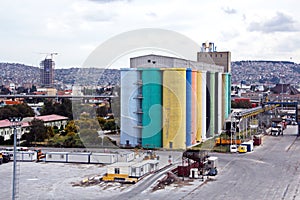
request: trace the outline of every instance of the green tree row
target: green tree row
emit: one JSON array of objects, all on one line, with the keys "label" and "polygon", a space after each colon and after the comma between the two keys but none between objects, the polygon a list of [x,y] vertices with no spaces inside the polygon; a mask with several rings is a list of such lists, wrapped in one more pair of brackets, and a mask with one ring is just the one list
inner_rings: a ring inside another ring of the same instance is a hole
[{"label": "green tree row", "polygon": [[[105,119],[101,117],[94,119],[89,119],[87,114],[83,114],[80,120],[70,120],[64,129],[61,129],[57,127],[48,127],[44,125],[43,121],[35,119],[30,122],[30,131],[23,134],[21,139],[22,145],[27,146],[43,145],[47,146],[64,147],[83,147],[87,146],[92,147],[110,146],[113,145],[111,140],[106,137],[100,137],[99,130],[110,130],[114,133],[118,127],[115,123],[114,119]],[[0,144],[13,144],[13,140],[4,141],[4,138],[0,138]]]},{"label": "green tree row", "polygon": [[23,117],[21,118],[28,117],[33,117],[35,114],[31,107],[26,104],[18,104],[14,105],[7,105],[3,107],[0,108],[0,120],[8,119],[12,117]]}]

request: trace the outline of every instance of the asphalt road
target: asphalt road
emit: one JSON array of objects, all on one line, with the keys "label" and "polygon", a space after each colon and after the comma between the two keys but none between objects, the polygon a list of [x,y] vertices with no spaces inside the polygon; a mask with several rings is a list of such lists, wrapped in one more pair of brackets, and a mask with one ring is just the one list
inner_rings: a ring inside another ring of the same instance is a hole
[{"label": "asphalt road", "polygon": [[240,200],[245,199],[270,200],[279,199],[284,200],[300,199],[300,140],[296,135],[296,126],[291,126],[285,132],[284,136],[265,136],[263,145],[255,148],[254,152],[243,154],[216,154],[219,158],[219,174],[210,181],[203,183],[199,180],[195,180],[193,185],[180,188],[175,187],[167,189],[167,191],[150,192],[139,195],[133,199],[162,199],[167,200],[186,199],[191,200],[195,199],[228,200],[236,199]]},{"label": "asphalt road", "polygon": [[[244,199],[270,200],[277,199],[300,199],[300,138],[296,137],[297,126],[290,126],[285,132],[283,136],[265,136],[263,139],[263,145],[255,148],[253,152],[244,154],[224,154],[212,153],[209,155],[214,155],[219,157],[218,175],[209,181],[204,182],[198,179],[194,180],[189,180],[188,184],[181,186],[172,185],[165,188],[165,190],[160,190],[153,192],[152,188],[156,183],[155,179],[160,178],[162,174],[156,175],[158,177],[148,177],[134,186],[123,189],[113,188],[105,190],[99,186],[79,187],[72,187],[72,182],[77,182],[89,177],[105,173],[105,168],[98,165],[64,164],[62,163],[20,163],[18,199],[119,199],[157,200],[206,199],[211,200],[223,199],[221,200]],[[12,162],[0,165],[0,199],[11,199],[11,186]],[[177,161],[180,152],[168,152],[159,152],[166,157],[171,153]]]}]

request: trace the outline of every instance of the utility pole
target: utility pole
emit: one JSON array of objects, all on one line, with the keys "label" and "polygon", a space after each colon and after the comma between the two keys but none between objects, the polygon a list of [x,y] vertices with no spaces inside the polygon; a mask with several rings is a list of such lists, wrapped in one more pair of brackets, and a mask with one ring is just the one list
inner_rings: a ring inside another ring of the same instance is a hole
[{"label": "utility pole", "polygon": [[14,141],[13,158],[14,156],[13,165],[13,172],[12,189],[12,200],[15,200],[16,194],[16,171],[17,153],[16,149],[17,141],[17,128],[21,126],[21,117],[12,117],[14,118],[10,118],[11,126],[11,127],[13,130],[14,137]]}]

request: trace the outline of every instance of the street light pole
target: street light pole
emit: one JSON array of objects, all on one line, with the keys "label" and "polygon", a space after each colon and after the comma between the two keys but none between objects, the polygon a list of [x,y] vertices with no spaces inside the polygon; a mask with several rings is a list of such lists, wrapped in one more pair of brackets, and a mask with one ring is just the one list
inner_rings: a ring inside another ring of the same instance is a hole
[{"label": "street light pole", "polygon": [[17,153],[16,149],[17,141],[17,126],[18,128],[21,124],[21,118],[19,117],[12,117],[14,118],[10,118],[11,126],[13,129],[14,138],[14,142],[13,157],[14,157],[13,164],[13,172],[12,189],[12,200],[15,200],[16,194],[16,165],[17,159],[16,161]]}]

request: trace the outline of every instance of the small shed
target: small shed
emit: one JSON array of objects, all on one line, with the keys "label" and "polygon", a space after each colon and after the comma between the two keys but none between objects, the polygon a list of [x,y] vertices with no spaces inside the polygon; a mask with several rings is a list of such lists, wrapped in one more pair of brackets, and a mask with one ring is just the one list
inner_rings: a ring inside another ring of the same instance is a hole
[{"label": "small shed", "polygon": [[150,172],[157,170],[158,168],[159,161],[155,160],[144,160],[146,161],[139,162],[130,166],[131,170],[130,176],[133,177],[140,177]]},{"label": "small shed", "polygon": [[130,177],[134,177],[138,178],[150,172],[157,170],[158,168],[159,161],[155,160],[144,160],[146,161],[136,162],[118,162],[107,166],[107,174],[124,174],[129,176]]}]

